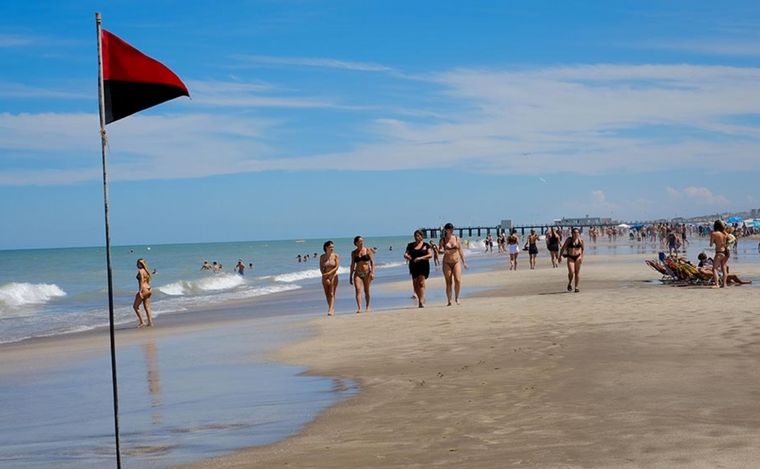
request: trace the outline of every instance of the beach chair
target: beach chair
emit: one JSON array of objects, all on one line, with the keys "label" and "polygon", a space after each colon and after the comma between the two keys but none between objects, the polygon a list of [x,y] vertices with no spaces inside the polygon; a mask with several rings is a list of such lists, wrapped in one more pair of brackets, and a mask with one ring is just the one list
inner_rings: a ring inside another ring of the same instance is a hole
[{"label": "beach chair", "polygon": [[662,275],[660,279],[661,283],[671,284],[675,282],[679,282],[680,278],[671,270],[664,264],[661,263],[656,260],[645,260],[645,262],[648,266]]},{"label": "beach chair", "polygon": [[709,274],[699,271],[699,269],[691,264],[684,263],[682,268],[693,278],[693,283],[700,285],[707,285],[711,284],[713,280],[713,275]]}]

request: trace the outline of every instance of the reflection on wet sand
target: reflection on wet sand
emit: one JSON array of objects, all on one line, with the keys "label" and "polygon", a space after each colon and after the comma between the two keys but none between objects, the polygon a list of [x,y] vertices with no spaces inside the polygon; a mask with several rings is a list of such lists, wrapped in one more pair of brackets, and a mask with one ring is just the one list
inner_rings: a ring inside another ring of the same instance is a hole
[{"label": "reflection on wet sand", "polygon": [[151,408],[155,410],[152,414],[152,421],[154,425],[158,425],[162,423],[161,405],[162,407],[160,380],[157,355],[157,346],[154,341],[150,341],[143,344],[143,350],[146,367],[146,374],[148,389],[151,401]]}]

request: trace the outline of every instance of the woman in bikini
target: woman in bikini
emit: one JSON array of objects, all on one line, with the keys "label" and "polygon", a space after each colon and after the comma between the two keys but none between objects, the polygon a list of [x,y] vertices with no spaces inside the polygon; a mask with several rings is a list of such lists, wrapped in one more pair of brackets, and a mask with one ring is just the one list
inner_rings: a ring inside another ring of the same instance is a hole
[{"label": "woman in bikini", "polygon": [[579,292],[578,288],[580,269],[582,264],[584,251],[584,243],[580,236],[579,228],[572,228],[571,237],[567,238],[564,243],[561,250],[562,255],[567,258],[568,276],[567,292],[573,291],[573,281],[574,283],[574,292]]},{"label": "woman in bikini", "polygon": [[349,283],[354,285],[355,289],[357,308],[357,314],[362,313],[361,303],[362,287],[364,291],[365,301],[365,311],[369,311],[370,299],[370,284],[374,277],[374,252],[370,249],[365,247],[363,238],[357,235],[354,239],[354,244],[356,248],[351,254],[351,261],[349,279]]},{"label": "woman in bikini", "polygon": [[550,252],[551,260],[553,268],[559,267],[560,261],[559,251],[560,249],[560,238],[556,231],[554,227],[551,227],[549,232],[546,237],[547,250]]},{"label": "woman in bikini", "polygon": [[[727,269],[727,265],[729,253],[727,243],[727,236],[725,232],[725,226],[721,220],[715,220],[713,230],[710,236],[710,246],[715,245],[715,254],[713,260],[713,277],[715,284],[715,288],[726,287]],[[723,280],[721,281],[721,275]]]},{"label": "woman in bikini", "polygon": [[404,257],[408,262],[410,274],[412,278],[414,292],[417,299],[419,308],[423,308],[425,301],[425,280],[429,277],[430,267],[429,259],[433,256],[433,251],[429,244],[424,242],[424,236],[421,230],[414,231],[414,242],[408,244],[405,252]]},{"label": "woman in bikini", "polygon": [[454,227],[452,223],[447,223],[444,227],[444,234],[439,247],[444,252],[443,259],[443,272],[446,285],[446,291],[448,303],[447,306],[451,306],[452,286],[453,282],[455,297],[455,302],[459,305],[459,297],[461,289],[461,283],[462,267],[467,268],[461,244],[459,238],[453,234]]},{"label": "woman in bikini", "polygon": [[334,251],[334,243],[331,241],[326,241],[323,246],[324,254],[320,256],[320,270],[322,274],[322,282],[328,306],[328,316],[333,316],[336,293],[338,285],[338,271],[340,258]]},{"label": "woman in bikini", "polygon": [[529,262],[531,270],[535,270],[536,260],[538,253],[537,242],[539,238],[535,231],[536,230],[531,229],[530,233],[527,240],[527,244],[529,255]]},{"label": "woman in bikini", "polygon": [[510,260],[510,266],[509,270],[517,270],[517,259],[520,251],[519,246],[519,238],[517,235],[517,231],[513,229],[507,239],[507,248]]},{"label": "woman in bikini", "polygon": [[[150,283],[151,279],[151,275],[147,262],[141,258],[136,261],[136,266],[138,270],[136,277],[138,281],[138,291],[134,298],[133,308],[138,319],[138,327],[153,326],[152,313],[150,299],[152,295]],[[141,303],[146,311],[147,323],[143,321],[139,308]]]}]

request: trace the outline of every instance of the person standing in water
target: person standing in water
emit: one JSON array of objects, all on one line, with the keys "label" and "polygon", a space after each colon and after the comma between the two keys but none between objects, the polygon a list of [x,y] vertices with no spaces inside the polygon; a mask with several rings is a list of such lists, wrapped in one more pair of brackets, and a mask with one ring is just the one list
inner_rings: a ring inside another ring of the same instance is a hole
[{"label": "person standing in water", "polygon": [[444,234],[440,241],[439,249],[444,250],[443,261],[443,273],[446,284],[447,306],[451,306],[452,287],[453,282],[455,303],[459,304],[459,299],[461,288],[462,265],[467,268],[461,243],[459,238],[453,234],[454,227],[452,223],[447,223],[444,227]]},{"label": "person standing in water", "polygon": [[243,262],[242,259],[239,259],[235,267],[235,271],[240,275],[243,276],[245,272],[246,266]]},{"label": "person standing in water", "polygon": [[[138,270],[136,277],[138,281],[138,290],[133,304],[133,308],[138,319],[138,327],[153,326],[152,313],[150,299],[152,295],[150,283],[151,279],[151,275],[147,262],[141,258],[136,261],[136,266]],[[147,323],[143,321],[139,308],[142,303],[146,313]]]},{"label": "person standing in water", "polygon": [[320,270],[322,274],[322,282],[328,306],[328,316],[334,316],[334,307],[336,295],[336,291],[338,286],[338,273],[340,262],[339,254],[334,253],[334,243],[331,241],[326,241],[323,246],[324,254],[320,256]]},{"label": "person standing in water", "polygon": [[536,260],[538,253],[537,243],[539,238],[534,229],[531,229],[530,233],[527,240],[527,244],[529,256],[529,262],[531,270],[535,270]]},{"label": "person standing in water", "polygon": [[356,248],[351,254],[351,260],[349,278],[349,283],[355,287],[356,300],[357,306],[357,314],[362,312],[361,302],[362,290],[364,291],[365,303],[365,311],[369,311],[370,299],[370,286],[374,276],[374,251],[364,246],[364,239],[360,236],[354,237],[354,244]]},{"label": "person standing in water", "polygon": [[560,249],[560,238],[556,231],[554,227],[550,227],[550,229],[546,237],[547,250],[549,251],[553,268],[559,267],[560,261],[559,251]]},{"label": "person standing in water", "polygon": [[405,251],[404,258],[409,262],[409,269],[413,284],[414,291],[417,299],[419,308],[423,308],[425,301],[425,280],[429,277],[430,269],[430,265],[429,260],[432,256],[432,250],[429,244],[424,242],[424,236],[421,230],[414,231],[414,242],[408,244]]},{"label": "person standing in water", "polygon": [[713,279],[715,283],[715,288],[725,287],[726,283],[728,268],[727,264],[729,256],[728,243],[728,238],[725,232],[725,224],[720,220],[716,220],[713,226],[713,230],[710,236],[709,246],[715,246],[715,253],[713,259]]},{"label": "person standing in water", "polygon": [[519,253],[519,238],[517,235],[517,231],[513,229],[507,239],[507,247],[510,260],[510,266],[509,270],[517,270],[517,261]]},{"label": "person standing in water", "polygon": [[573,281],[574,283],[574,290],[577,294],[580,290],[578,289],[580,269],[582,264],[584,251],[584,243],[580,236],[580,232],[578,228],[573,228],[571,232],[571,237],[567,238],[564,243],[561,250],[563,256],[567,259],[568,279],[567,292],[573,291]]}]

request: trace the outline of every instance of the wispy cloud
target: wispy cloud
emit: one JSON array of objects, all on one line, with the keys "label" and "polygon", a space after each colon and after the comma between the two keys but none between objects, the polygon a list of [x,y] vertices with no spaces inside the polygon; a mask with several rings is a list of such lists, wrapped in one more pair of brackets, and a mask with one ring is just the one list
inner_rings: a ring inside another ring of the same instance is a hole
[{"label": "wispy cloud", "polygon": [[34,36],[24,35],[8,34],[4,34],[0,33],[0,49],[5,48],[13,48],[24,47],[33,45],[37,44],[41,42],[41,38]]},{"label": "wispy cloud", "polygon": [[348,61],[330,58],[290,57],[271,56],[263,55],[238,55],[233,57],[242,63],[246,64],[267,65],[292,66],[336,69],[369,72],[390,72],[394,70],[390,67],[380,64],[365,62]]},{"label": "wispy cloud", "polygon": [[[242,116],[223,116],[208,114],[187,114],[179,116],[134,116],[109,126],[109,144],[112,152],[110,173],[113,180],[133,180],[189,178],[260,170],[265,168],[264,162],[275,153],[264,137],[274,122]],[[98,131],[98,118],[96,114],[16,114],[0,113],[0,151],[9,158],[39,160],[44,158],[47,167],[39,170],[19,169],[0,169],[0,185],[32,185],[67,184],[98,178],[100,142]]]},{"label": "wispy cloud", "polygon": [[682,199],[692,203],[696,202],[702,205],[706,205],[712,208],[728,208],[730,203],[727,197],[719,194],[716,194],[707,187],[697,186],[689,186],[679,190],[669,186],[665,190],[672,199]]},{"label": "wispy cloud", "polygon": [[[738,171],[760,171],[760,127],[744,122],[742,116],[754,116],[760,108],[760,94],[755,92],[760,76],[760,68],[678,65],[619,65],[601,64],[507,70],[459,69],[429,75],[427,82],[415,82],[406,95],[394,95],[387,109],[424,102],[424,112],[414,116],[375,109],[357,115],[357,119],[328,121],[319,139],[340,139],[342,151],[307,153],[308,141],[294,148],[292,138],[300,133],[284,110],[275,121],[240,118],[238,106],[256,105],[294,108],[292,116],[302,120],[297,108],[310,107],[341,108],[342,103],[309,95],[306,89],[301,96],[267,83],[199,82],[191,84],[195,103],[220,107],[212,113],[165,116],[135,116],[113,125],[113,141],[128,134],[132,159],[124,165],[121,178],[173,178],[265,170],[335,170],[380,171],[430,168],[453,169],[496,174],[529,174],[546,178],[557,173],[589,174],[632,173],[686,169],[713,170],[716,165]],[[93,126],[84,126],[82,115],[0,115],[0,149],[17,152],[81,153],[83,142],[92,143]],[[673,189],[684,196],[720,204],[722,196]],[[348,95],[337,96],[349,106],[357,102]],[[52,129],[49,134],[39,139],[39,128]]]},{"label": "wispy cloud", "polygon": [[[760,76],[760,69],[750,68],[678,65],[613,65],[603,64],[502,71],[460,69],[435,75],[432,82],[440,87],[439,108],[433,109],[441,118],[430,121],[391,119],[377,119],[370,124],[377,138],[375,143],[358,142],[351,152],[288,160],[299,167],[389,170],[434,167],[457,168],[495,173],[542,174],[557,172],[600,174],[622,170],[634,172],[683,168],[704,169],[713,167],[716,159],[736,169],[760,170],[760,162],[754,157],[760,150],[760,134],[756,128],[726,123],[727,116],[751,114],[760,107],[760,95],[754,92]],[[686,134],[678,130],[685,127],[693,131]]]},{"label": "wispy cloud", "polygon": [[96,95],[93,93],[86,93],[82,90],[66,90],[58,88],[49,88],[18,83],[0,81],[0,97],[8,99],[63,99],[68,100],[75,99],[93,99]]},{"label": "wispy cloud", "polygon": [[[327,99],[305,96],[296,96],[284,95],[281,90],[270,84],[221,81],[189,81],[188,85],[193,97],[194,104],[219,107],[248,108],[258,107],[279,108],[336,108],[341,106],[337,103]],[[274,96],[272,92],[280,92]]]},{"label": "wispy cloud", "polygon": [[760,56],[760,40],[747,38],[748,39],[730,39],[716,38],[714,39],[649,41],[638,43],[635,47],[640,48],[656,50],[664,50],[706,55],[736,57],[755,57]]}]

